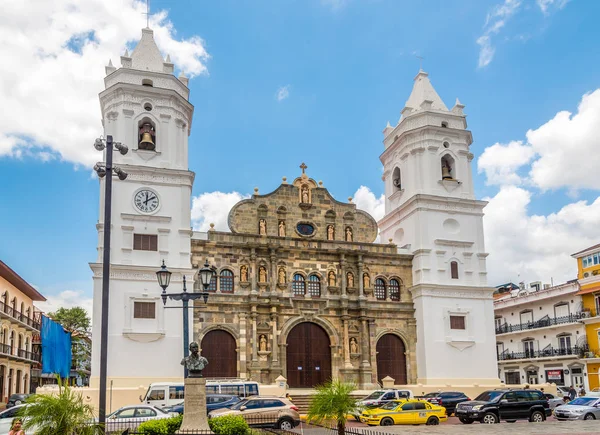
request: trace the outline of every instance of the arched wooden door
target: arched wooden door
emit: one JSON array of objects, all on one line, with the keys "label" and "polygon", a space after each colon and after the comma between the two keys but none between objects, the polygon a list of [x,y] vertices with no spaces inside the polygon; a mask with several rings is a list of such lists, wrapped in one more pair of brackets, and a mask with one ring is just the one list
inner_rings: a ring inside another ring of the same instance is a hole
[{"label": "arched wooden door", "polygon": [[331,353],[329,336],[324,329],[314,323],[304,322],[294,327],[290,332],[287,338],[287,360],[286,364],[287,380],[290,387],[295,388],[311,388],[317,385],[322,384],[331,378]]},{"label": "arched wooden door", "polygon": [[395,380],[395,384],[402,385],[407,384],[407,372],[406,365],[405,346],[402,340],[397,336],[393,334],[384,334],[379,340],[376,345],[377,359],[377,377],[380,384],[383,378],[389,376]]},{"label": "arched wooden door", "polygon": [[237,363],[238,359],[236,349],[236,343],[234,337],[228,332],[221,330],[214,330],[207,333],[202,340],[201,344],[202,354],[207,359],[209,363],[203,371],[203,377],[224,378],[229,377],[234,378],[238,376],[237,369]]}]

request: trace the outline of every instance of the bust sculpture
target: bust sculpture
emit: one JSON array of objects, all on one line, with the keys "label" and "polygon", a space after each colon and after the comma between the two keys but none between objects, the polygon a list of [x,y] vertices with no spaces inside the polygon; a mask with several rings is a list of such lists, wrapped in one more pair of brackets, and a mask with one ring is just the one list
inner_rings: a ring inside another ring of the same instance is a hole
[{"label": "bust sculpture", "polygon": [[190,356],[185,357],[181,360],[181,364],[188,370],[190,377],[202,377],[202,371],[208,364],[208,360],[205,358],[199,355],[199,346],[197,342],[191,342],[189,345]]}]

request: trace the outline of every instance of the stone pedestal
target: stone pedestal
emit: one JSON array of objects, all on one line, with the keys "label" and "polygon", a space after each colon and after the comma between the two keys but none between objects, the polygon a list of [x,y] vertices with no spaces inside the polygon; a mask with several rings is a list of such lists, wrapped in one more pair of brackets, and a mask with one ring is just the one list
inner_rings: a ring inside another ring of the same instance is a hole
[{"label": "stone pedestal", "polygon": [[211,432],[207,421],[206,398],[206,382],[205,378],[195,377],[187,377],[184,382],[185,389],[184,402],[184,416],[182,424],[178,433],[185,433],[185,431],[204,431]]}]

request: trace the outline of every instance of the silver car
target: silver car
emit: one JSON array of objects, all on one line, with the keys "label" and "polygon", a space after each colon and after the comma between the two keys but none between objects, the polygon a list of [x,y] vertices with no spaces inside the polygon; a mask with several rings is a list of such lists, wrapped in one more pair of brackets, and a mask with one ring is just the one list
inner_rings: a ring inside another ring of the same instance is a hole
[{"label": "silver car", "polygon": [[575,399],[567,404],[558,406],[554,410],[554,417],[559,420],[565,421],[566,420],[589,420],[600,419],[600,398],[596,397],[591,397],[583,396]]}]

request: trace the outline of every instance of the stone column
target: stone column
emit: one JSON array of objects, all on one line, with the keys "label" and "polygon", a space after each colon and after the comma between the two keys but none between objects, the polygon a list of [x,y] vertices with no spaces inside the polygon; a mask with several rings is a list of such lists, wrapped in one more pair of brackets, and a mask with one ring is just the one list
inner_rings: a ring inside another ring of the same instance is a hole
[{"label": "stone column", "polygon": [[358,276],[355,278],[358,280],[359,286],[359,298],[362,299],[366,299],[366,297],[364,293],[364,288],[363,275],[364,271],[363,266],[364,268],[363,257],[359,253],[358,258],[357,264]]},{"label": "stone column", "polygon": [[270,252],[271,274],[271,291],[274,295],[275,294],[277,290],[278,277],[277,268],[277,253],[276,249],[272,248],[270,248]]},{"label": "stone column", "polygon": [[250,269],[251,277],[251,293],[257,294],[256,293],[258,292],[257,285],[257,275],[258,273],[256,259],[257,259],[256,254],[256,248],[252,247],[254,248],[251,248],[250,261],[250,265],[251,271]]},{"label": "stone column", "polygon": [[272,353],[272,361],[273,365],[278,365],[278,352],[279,354],[278,341],[277,312],[277,307],[272,307],[270,315],[271,319],[272,327],[272,347],[271,345]]},{"label": "stone column", "polygon": [[369,345],[370,340],[368,326],[366,317],[360,317],[361,325],[361,347],[362,361],[361,366],[366,368],[367,367],[371,367],[370,362],[369,354],[369,350],[370,346]]},{"label": "stone column", "polygon": [[343,328],[343,340],[344,364],[345,368],[352,368],[351,360],[350,356],[349,341],[348,322],[350,317],[347,315],[342,316]]},{"label": "stone column", "polygon": [[244,379],[248,376],[246,374],[247,364],[246,366],[247,358],[247,314],[243,312],[239,314],[240,329],[239,350],[239,363],[240,365],[239,370],[240,378]]},{"label": "stone column", "polygon": [[[368,326],[369,346],[369,354],[371,367],[377,367],[376,352],[376,342],[375,344],[376,328],[375,319],[369,319],[368,322],[369,328]],[[377,382],[376,373],[373,373],[372,378],[372,382],[375,383]]]},{"label": "stone column", "polygon": [[252,311],[250,315],[252,322],[252,361],[257,363],[258,359],[258,354],[257,331],[257,319],[256,306],[252,306]]},{"label": "stone column", "polygon": [[340,280],[341,294],[342,296],[346,296],[347,289],[346,276],[346,264],[345,255],[341,252],[339,261],[340,275],[341,273]]}]

